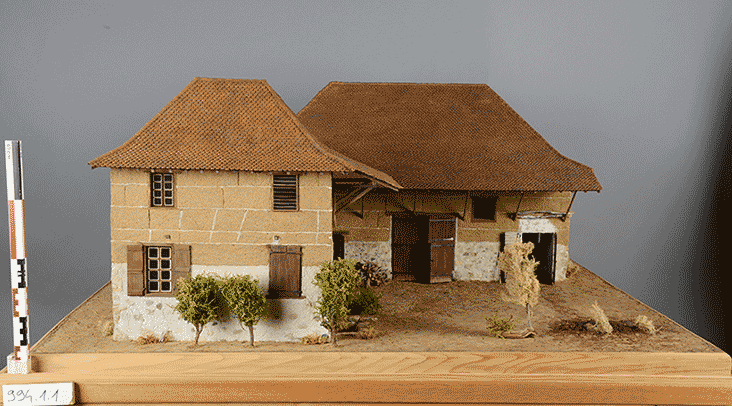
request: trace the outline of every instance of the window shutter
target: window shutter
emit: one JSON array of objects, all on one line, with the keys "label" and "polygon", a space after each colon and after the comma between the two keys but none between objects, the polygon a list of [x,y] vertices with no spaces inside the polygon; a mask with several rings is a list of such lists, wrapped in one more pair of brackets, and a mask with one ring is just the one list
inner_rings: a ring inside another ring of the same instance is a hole
[{"label": "window shutter", "polygon": [[302,296],[301,285],[301,247],[297,246],[282,246],[272,245],[270,255],[270,269],[269,296],[275,298],[298,298]]},{"label": "window shutter", "polygon": [[190,278],[191,274],[191,249],[190,245],[180,244],[173,244],[172,265],[173,269],[172,274],[172,295],[177,295],[177,283],[179,279]]},{"label": "window shutter", "polygon": [[297,195],[297,175],[273,175],[273,210],[298,210]]},{"label": "window shutter", "polygon": [[139,245],[127,245],[127,296],[142,296],[144,293],[145,284],[144,271],[143,247],[140,243]]}]

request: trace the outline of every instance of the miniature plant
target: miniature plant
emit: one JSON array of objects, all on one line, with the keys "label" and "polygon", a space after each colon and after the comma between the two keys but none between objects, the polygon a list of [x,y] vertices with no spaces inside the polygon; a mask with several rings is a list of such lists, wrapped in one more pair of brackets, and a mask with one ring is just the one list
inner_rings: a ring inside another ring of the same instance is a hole
[{"label": "miniature plant", "polygon": [[249,331],[250,341],[250,345],[254,346],[254,327],[264,315],[266,311],[266,303],[265,294],[259,286],[257,280],[253,279],[248,275],[239,275],[237,276],[228,278],[221,283],[221,290],[230,311],[237,319],[242,329],[246,326]]},{"label": "miniature plant", "polygon": [[327,335],[317,335],[319,334],[312,332],[314,333],[312,333],[301,338],[301,343],[305,345],[311,345],[324,344],[328,342],[328,339]]},{"label": "miniature plant", "polygon": [[634,325],[639,328],[645,332],[650,334],[654,334],[658,331],[655,327],[653,323],[649,318],[644,315],[638,315],[635,320]]},{"label": "miniature plant", "polygon": [[360,286],[355,296],[351,300],[348,306],[349,314],[354,315],[372,315],[377,314],[383,309],[380,300],[383,294],[378,294],[371,288]]},{"label": "miniature plant", "polygon": [[372,261],[365,261],[364,263],[358,262],[356,265],[356,269],[360,270],[363,282],[365,287],[374,286],[379,286],[389,281],[388,274],[386,270],[380,267],[374,262],[372,257]]},{"label": "miniature plant", "polygon": [[172,340],[171,339],[168,332],[165,332],[160,338],[156,337],[153,333],[149,333],[145,336],[140,336],[134,341],[138,344],[145,345],[147,344],[166,343]]},{"label": "miniature plant", "polygon": [[526,307],[529,330],[533,330],[531,322],[531,308],[538,303],[540,286],[535,274],[535,270],[538,262],[528,257],[533,250],[534,246],[532,242],[524,243],[517,242],[510,245],[506,246],[503,252],[499,254],[498,260],[500,269],[507,275],[506,286],[508,293],[501,292],[502,299],[507,302],[514,303]]},{"label": "miniature plant", "polygon": [[497,314],[494,314],[491,318],[485,317],[488,323],[487,328],[490,334],[498,338],[506,339],[502,334],[502,333],[510,331],[515,327],[516,321],[511,320],[513,316],[510,316],[508,320],[500,318],[497,318]]},{"label": "miniature plant", "polygon": [[114,324],[112,320],[109,320],[106,322],[101,326],[102,332],[105,336],[112,336],[114,332]]},{"label": "miniature plant", "polygon": [[221,295],[216,278],[209,276],[198,275],[195,277],[178,280],[176,298],[179,301],[175,308],[186,322],[193,324],[196,330],[195,341],[196,346],[201,333],[205,325],[209,322],[214,320],[223,318],[226,312],[226,305],[225,300]]},{"label": "miniature plant", "polygon": [[600,332],[606,334],[610,334],[613,330],[611,326],[607,317],[604,312],[595,301],[590,311],[593,319],[595,322],[594,328]]},{"label": "miniature plant", "polygon": [[353,298],[357,296],[358,288],[361,284],[361,279],[359,271],[355,267],[356,260],[339,259],[328,262],[324,262],[315,277],[313,284],[321,289],[321,295],[315,304],[316,316],[324,327],[330,330],[332,345],[337,347],[336,332],[347,326],[348,307]]},{"label": "miniature plant", "polygon": [[366,329],[358,331],[356,337],[360,339],[366,339],[366,340],[375,338],[381,335],[382,334],[373,327],[369,327]]}]

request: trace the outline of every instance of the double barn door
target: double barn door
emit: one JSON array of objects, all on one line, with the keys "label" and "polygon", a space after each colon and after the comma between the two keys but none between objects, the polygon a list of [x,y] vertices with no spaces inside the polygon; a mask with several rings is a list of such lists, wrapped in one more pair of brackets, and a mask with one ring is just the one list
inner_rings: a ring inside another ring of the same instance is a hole
[{"label": "double barn door", "polygon": [[455,235],[456,221],[454,217],[434,215],[424,216],[394,217],[392,224],[393,228],[392,241],[392,270],[394,278],[412,280],[427,283],[451,282],[454,265]]}]

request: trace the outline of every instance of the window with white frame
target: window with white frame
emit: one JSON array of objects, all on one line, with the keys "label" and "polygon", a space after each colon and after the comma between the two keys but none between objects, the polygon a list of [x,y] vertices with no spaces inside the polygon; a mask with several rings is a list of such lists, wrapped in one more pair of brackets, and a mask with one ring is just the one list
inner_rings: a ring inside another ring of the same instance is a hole
[{"label": "window with white frame", "polygon": [[146,250],[146,269],[147,291],[152,293],[155,292],[172,292],[172,249],[168,246],[148,246]]},{"label": "window with white frame", "polygon": [[167,174],[153,173],[151,176],[151,190],[152,206],[161,207],[171,207],[174,205],[173,194],[173,174]]}]

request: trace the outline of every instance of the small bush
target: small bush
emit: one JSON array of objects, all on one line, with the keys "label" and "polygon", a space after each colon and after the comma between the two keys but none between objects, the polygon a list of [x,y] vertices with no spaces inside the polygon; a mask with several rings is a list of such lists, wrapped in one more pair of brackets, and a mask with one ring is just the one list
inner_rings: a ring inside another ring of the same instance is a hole
[{"label": "small bush", "polygon": [[379,313],[383,309],[380,300],[383,294],[377,294],[373,289],[366,287],[360,287],[355,297],[351,301],[348,307],[349,313],[351,315],[374,315]]},{"label": "small bush", "polygon": [[512,316],[510,316],[508,320],[499,318],[497,318],[497,314],[494,314],[491,318],[485,317],[488,323],[487,328],[490,334],[498,338],[506,339],[502,335],[503,332],[507,332],[512,330],[516,326],[516,321],[512,321]]},{"label": "small bush", "polygon": [[319,335],[316,333],[312,333],[310,334],[305,336],[301,338],[301,343],[305,345],[315,345],[328,343],[329,339],[326,335]]},{"label": "small bush", "polygon": [[264,292],[260,287],[256,279],[251,278],[250,275],[238,275],[238,276],[226,278],[221,284],[221,290],[229,309],[237,319],[242,329],[246,326],[249,331],[250,341],[250,345],[254,347],[254,327],[264,315],[266,311],[266,301]]},{"label": "small bush", "polygon": [[379,286],[389,281],[387,270],[380,267],[375,263],[371,261],[365,261],[364,263],[358,262],[355,268],[361,271],[361,276],[364,286]]},{"label": "small bush", "polygon": [[638,315],[635,320],[634,325],[639,328],[643,331],[650,334],[654,334],[658,331],[655,327],[653,323],[649,318],[644,315]]},{"label": "small bush", "polygon": [[366,340],[375,338],[380,336],[382,334],[374,328],[373,327],[369,327],[369,328],[362,330],[361,330],[357,333],[356,337],[360,339],[366,339]]},{"label": "small bush", "polygon": [[170,337],[168,331],[159,338],[152,333],[147,334],[146,336],[142,336],[138,337],[135,341],[136,343],[142,345],[162,343],[166,343],[172,341]]},{"label": "small bush", "polygon": [[102,329],[102,333],[106,336],[112,336],[114,332],[114,322],[111,320],[109,320],[103,324],[101,328]]},{"label": "small bush", "polygon": [[196,346],[205,324],[214,320],[221,320],[228,316],[228,310],[225,299],[222,294],[219,288],[219,283],[216,277],[212,276],[197,275],[193,278],[185,278],[178,281],[177,286],[177,292],[175,296],[179,303],[174,307],[181,315],[182,319],[189,323],[193,324],[196,330],[195,341]]},{"label": "small bush", "polygon": [[322,326],[329,329],[333,346],[337,346],[336,332],[348,326],[346,317],[349,313],[348,306],[357,294],[361,282],[360,273],[355,267],[356,260],[339,259],[329,262],[325,262],[321,265],[320,270],[315,276],[313,284],[321,290],[320,297],[315,304],[316,317],[320,320]]},{"label": "small bush", "polygon": [[598,331],[605,334],[610,334],[613,330],[611,326],[607,317],[604,312],[595,301],[590,311],[592,317],[595,322],[594,328]]}]

